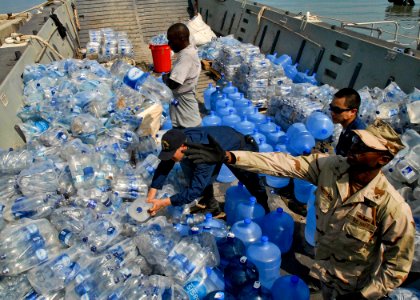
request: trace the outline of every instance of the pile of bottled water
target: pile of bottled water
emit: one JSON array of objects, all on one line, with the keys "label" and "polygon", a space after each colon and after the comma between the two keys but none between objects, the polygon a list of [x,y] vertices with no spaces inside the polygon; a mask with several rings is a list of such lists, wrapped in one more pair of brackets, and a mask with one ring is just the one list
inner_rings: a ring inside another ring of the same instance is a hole
[{"label": "pile of bottled water", "polygon": [[130,58],[134,57],[134,49],[132,44],[128,37],[127,32],[116,32],[111,28],[103,28],[96,30],[89,30],[89,41],[86,45],[86,58],[91,59],[97,60],[101,62],[105,62],[110,61],[117,58],[129,57]]},{"label": "pile of bottled water", "polygon": [[150,40],[149,44],[152,45],[167,45],[168,43],[167,35],[164,33],[162,33],[155,36],[153,36]]}]

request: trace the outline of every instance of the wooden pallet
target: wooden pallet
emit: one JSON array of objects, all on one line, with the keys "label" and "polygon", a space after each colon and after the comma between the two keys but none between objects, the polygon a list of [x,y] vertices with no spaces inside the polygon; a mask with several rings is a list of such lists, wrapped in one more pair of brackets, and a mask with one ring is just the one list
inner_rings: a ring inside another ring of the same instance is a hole
[{"label": "wooden pallet", "polygon": [[210,72],[216,81],[220,79],[221,78],[221,74],[212,67],[213,60],[202,59],[201,61],[202,69],[206,71]]}]

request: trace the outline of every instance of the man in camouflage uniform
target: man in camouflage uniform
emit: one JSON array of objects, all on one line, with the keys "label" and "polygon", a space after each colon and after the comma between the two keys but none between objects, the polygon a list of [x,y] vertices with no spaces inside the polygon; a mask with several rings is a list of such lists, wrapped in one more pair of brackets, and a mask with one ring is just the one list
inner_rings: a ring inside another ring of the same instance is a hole
[{"label": "man in camouflage uniform", "polygon": [[254,172],[304,179],[318,186],[316,194],[316,234],[315,261],[310,274],[320,279],[323,286],[323,299],[379,299],[400,285],[406,278],[410,269],[414,252],[414,244],[415,226],[410,208],[387,180],[381,170],[403,146],[398,136],[390,126],[380,119],[364,130],[353,130],[356,134],[348,157],[319,154],[295,157],[282,153],[257,153],[241,151],[224,152],[214,143],[207,146],[189,145],[189,150],[184,152],[193,160],[211,162],[223,160],[236,166]]}]

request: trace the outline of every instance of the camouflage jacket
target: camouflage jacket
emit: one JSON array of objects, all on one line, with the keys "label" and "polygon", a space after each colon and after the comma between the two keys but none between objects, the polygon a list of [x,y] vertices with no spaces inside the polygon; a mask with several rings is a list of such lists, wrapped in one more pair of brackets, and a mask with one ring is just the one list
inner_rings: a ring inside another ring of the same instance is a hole
[{"label": "camouflage jacket", "polygon": [[350,196],[348,165],[345,158],[340,156],[330,156],[319,154],[295,157],[282,153],[257,153],[238,151],[232,151],[236,157],[236,166],[251,171],[278,176],[294,177],[310,181],[318,187],[316,194],[316,235],[315,262],[311,270],[311,274],[317,277],[325,284],[340,294],[359,291],[368,299],[378,299],[400,285],[405,279],[409,273],[414,253],[414,244],[415,226],[410,208],[381,172],[366,186],[354,194]]}]

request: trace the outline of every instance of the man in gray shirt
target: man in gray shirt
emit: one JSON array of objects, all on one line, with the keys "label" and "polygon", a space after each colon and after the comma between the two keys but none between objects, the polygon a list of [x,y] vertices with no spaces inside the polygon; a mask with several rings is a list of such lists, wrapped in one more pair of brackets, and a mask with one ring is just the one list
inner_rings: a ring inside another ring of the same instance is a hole
[{"label": "man in gray shirt", "polygon": [[195,90],[201,69],[201,65],[196,48],[189,41],[189,31],[187,26],[181,23],[177,23],[169,27],[167,33],[168,43],[171,48],[176,54],[176,58],[173,63],[173,67],[171,72],[163,76],[164,82],[173,92],[175,98],[170,108],[170,115],[172,122],[174,128],[200,127],[201,121],[198,104],[195,94]]}]

